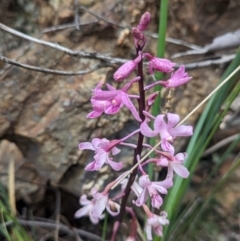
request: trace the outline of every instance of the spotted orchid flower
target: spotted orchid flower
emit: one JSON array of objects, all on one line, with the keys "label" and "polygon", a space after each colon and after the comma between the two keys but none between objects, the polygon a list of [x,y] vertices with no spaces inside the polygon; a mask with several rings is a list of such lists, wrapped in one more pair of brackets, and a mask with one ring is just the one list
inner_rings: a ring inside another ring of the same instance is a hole
[{"label": "spotted orchid flower", "polygon": [[113,170],[118,171],[122,169],[122,163],[118,163],[114,162],[110,156],[111,155],[117,155],[120,151],[121,150],[116,147],[112,147],[112,142],[111,142],[105,138],[101,139],[97,138],[93,138],[92,142],[83,142],[79,144],[79,149],[82,150],[88,149],[89,150],[95,151],[94,160],[95,161],[90,162],[85,168],[85,170],[90,171],[98,171],[105,163],[110,165],[111,166]]},{"label": "spotted orchid flower", "polygon": [[149,120],[147,117],[141,124],[140,129],[142,134],[147,137],[154,137],[158,135],[159,134],[161,138],[162,142],[161,141],[161,146],[163,150],[171,152],[171,153],[174,152],[174,148],[171,144],[176,137],[181,136],[190,136],[193,134],[193,130],[192,126],[187,126],[183,125],[177,126],[178,122],[179,123],[180,119],[179,115],[170,113],[169,113],[165,115],[162,114],[157,116],[154,120],[153,130],[148,126],[147,122],[149,122]]},{"label": "spotted orchid flower", "polygon": [[163,194],[167,194],[167,189],[171,187],[173,184],[172,179],[166,179],[163,181],[151,182],[148,175],[142,175],[139,179],[139,184],[141,188],[142,186],[142,191],[138,197],[137,200],[133,201],[135,205],[140,206],[141,206],[146,202],[149,197],[151,198],[151,203],[153,207],[158,208],[162,205],[163,201],[161,195],[160,197],[159,192]]},{"label": "spotted orchid flower", "polygon": [[185,153],[179,153],[175,155],[173,154],[175,153],[163,152],[163,154],[158,158],[152,158],[147,161],[150,162],[154,162],[158,166],[168,167],[168,169],[169,175],[173,175],[173,171],[174,172],[179,176],[183,178],[187,178],[189,176],[189,172],[185,166],[183,165],[184,163],[185,158],[186,160],[187,154]]},{"label": "spotted orchid flower", "polygon": [[161,215],[158,215],[151,213],[148,217],[145,228],[145,231],[147,235],[147,239],[150,240],[152,240],[152,229],[154,232],[157,236],[162,237],[163,233],[163,228],[161,227],[169,224],[169,220],[167,218],[167,213],[164,211],[163,211],[159,214]]},{"label": "spotted orchid flower", "polygon": [[141,122],[141,118],[139,116],[138,112],[133,104],[130,99],[131,98],[139,98],[139,96],[135,95],[129,95],[127,92],[131,85],[135,82],[139,80],[139,77],[137,77],[127,83],[122,89],[118,90],[116,89],[112,86],[108,84],[107,85],[108,90],[102,90],[101,88],[101,84],[99,84],[97,88],[93,90],[93,95],[91,99],[93,110],[87,117],[90,118],[98,117],[99,116],[103,113],[110,114],[112,115],[118,113],[123,106],[126,106],[131,112],[137,121]]},{"label": "spotted orchid flower", "polygon": [[102,213],[106,208],[109,213],[113,216],[115,216],[119,213],[120,209],[120,205],[114,202],[108,198],[108,192],[106,195],[103,191],[102,193],[98,192],[94,187],[91,191],[91,195],[93,196],[93,200],[88,200],[86,194],[83,194],[80,198],[80,204],[84,206],[78,210],[75,214],[75,218],[80,218],[84,216],[89,216],[91,222],[95,224],[97,224],[100,220],[104,218],[106,216]]},{"label": "spotted orchid flower", "polygon": [[187,75],[189,74],[186,71],[185,73],[185,69],[184,65],[181,65],[179,69],[171,74],[171,76],[168,80],[164,81],[164,80],[157,81],[152,84],[149,85],[144,88],[144,90],[147,90],[151,88],[156,85],[160,85],[159,84],[167,88],[174,88],[182,85],[188,82],[193,78]]},{"label": "spotted orchid flower", "polygon": [[148,66],[149,73],[152,74],[155,72],[153,71],[158,71],[166,73],[172,72],[173,70],[173,68],[176,64],[167,59],[161,58],[159,58],[155,57],[148,53],[143,53],[143,57],[147,57],[149,61]]}]

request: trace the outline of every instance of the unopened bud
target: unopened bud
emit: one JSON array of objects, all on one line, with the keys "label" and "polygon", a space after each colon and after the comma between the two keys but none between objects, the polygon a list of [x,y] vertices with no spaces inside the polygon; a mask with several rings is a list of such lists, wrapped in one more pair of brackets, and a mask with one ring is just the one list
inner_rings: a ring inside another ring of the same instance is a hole
[{"label": "unopened bud", "polygon": [[149,12],[145,12],[142,16],[139,23],[137,27],[140,31],[144,31],[148,26],[150,22],[151,18],[151,16]]}]

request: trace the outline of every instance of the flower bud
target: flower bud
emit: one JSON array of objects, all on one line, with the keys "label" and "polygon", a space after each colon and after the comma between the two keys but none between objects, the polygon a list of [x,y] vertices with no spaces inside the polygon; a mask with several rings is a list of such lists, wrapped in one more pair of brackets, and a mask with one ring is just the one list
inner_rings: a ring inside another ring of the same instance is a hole
[{"label": "flower bud", "polygon": [[149,12],[145,12],[142,16],[139,23],[137,27],[140,31],[144,31],[148,26],[150,22],[151,18],[151,16]]},{"label": "flower bud", "polygon": [[142,57],[142,56],[140,53],[139,55],[136,59],[128,61],[121,66],[119,68],[114,74],[113,76],[116,81],[120,81],[128,77],[134,70],[137,66],[140,61],[141,61]]}]

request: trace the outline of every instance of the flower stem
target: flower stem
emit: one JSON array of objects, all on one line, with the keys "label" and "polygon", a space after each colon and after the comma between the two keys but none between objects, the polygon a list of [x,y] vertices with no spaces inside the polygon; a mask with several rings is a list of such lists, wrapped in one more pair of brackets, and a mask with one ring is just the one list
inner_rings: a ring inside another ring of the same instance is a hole
[{"label": "flower stem", "polygon": [[[145,97],[144,84],[143,65],[143,60],[141,60],[138,64],[138,77],[139,75],[140,79],[138,82],[139,86],[139,95],[140,97],[138,101],[139,105],[139,115],[143,122],[145,118],[143,112],[145,109]],[[122,199],[121,205],[120,212],[117,218],[120,224],[121,223],[123,219],[125,212],[127,202],[131,189],[131,187],[134,181],[137,174],[138,169],[136,168],[130,175],[127,185],[125,189],[125,194],[123,198]],[[134,152],[133,167],[137,162],[137,155],[141,156],[143,145],[144,136],[139,131],[137,146]],[[137,51],[137,56],[138,56],[140,51],[143,49],[139,47],[135,50]]]}]

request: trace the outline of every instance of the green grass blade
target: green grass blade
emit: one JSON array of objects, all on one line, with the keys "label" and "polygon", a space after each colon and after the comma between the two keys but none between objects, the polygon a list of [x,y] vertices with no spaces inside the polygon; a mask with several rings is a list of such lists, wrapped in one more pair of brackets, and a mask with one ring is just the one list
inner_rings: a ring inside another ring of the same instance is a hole
[{"label": "green grass blade", "polygon": [[[164,57],[165,51],[165,42],[167,26],[168,6],[168,0],[162,0],[160,1],[159,20],[158,39],[157,52],[157,57],[162,58]],[[160,95],[158,95],[153,105],[152,109],[152,113],[155,117],[157,115],[161,112],[160,108],[161,104],[161,100]],[[149,164],[151,165],[148,165],[148,173],[150,178],[153,178],[153,165]],[[157,80],[158,80],[163,78],[163,74],[161,72],[157,72],[155,76]],[[161,91],[162,87],[159,85],[154,86],[154,91]],[[155,144],[155,138],[151,138],[150,141],[150,145],[154,146]]]},{"label": "green grass blade", "polygon": [[[213,135],[220,121],[220,116],[217,120],[215,117],[217,116],[221,106],[227,98],[231,89],[236,82],[237,74],[231,78],[209,101],[204,110],[198,122],[193,135],[187,149],[188,157],[185,163],[186,167],[189,169],[190,173],[193,173],[198,162],[205,148],[211,139],[210,134]],[[173,187],[168,194],[164,202],[164,206],[163,210],[167,211],[169,216],[170,223],[174,224],[174,219],[178,216],[178,212],[181,202],[183,196],[189,184],[191,177],[186,180],[176,177]],[[236,57],[229,66],[223,75],[220,81],[222,81],[229,75],[239,66],[240,60],[240,51],[238,51]],[[171,229],[171,225],[166,228],[164,235],[164,240],[167,240],[167,236],[169,235]],[[214,131],[211,130],[214,129]]]}]

